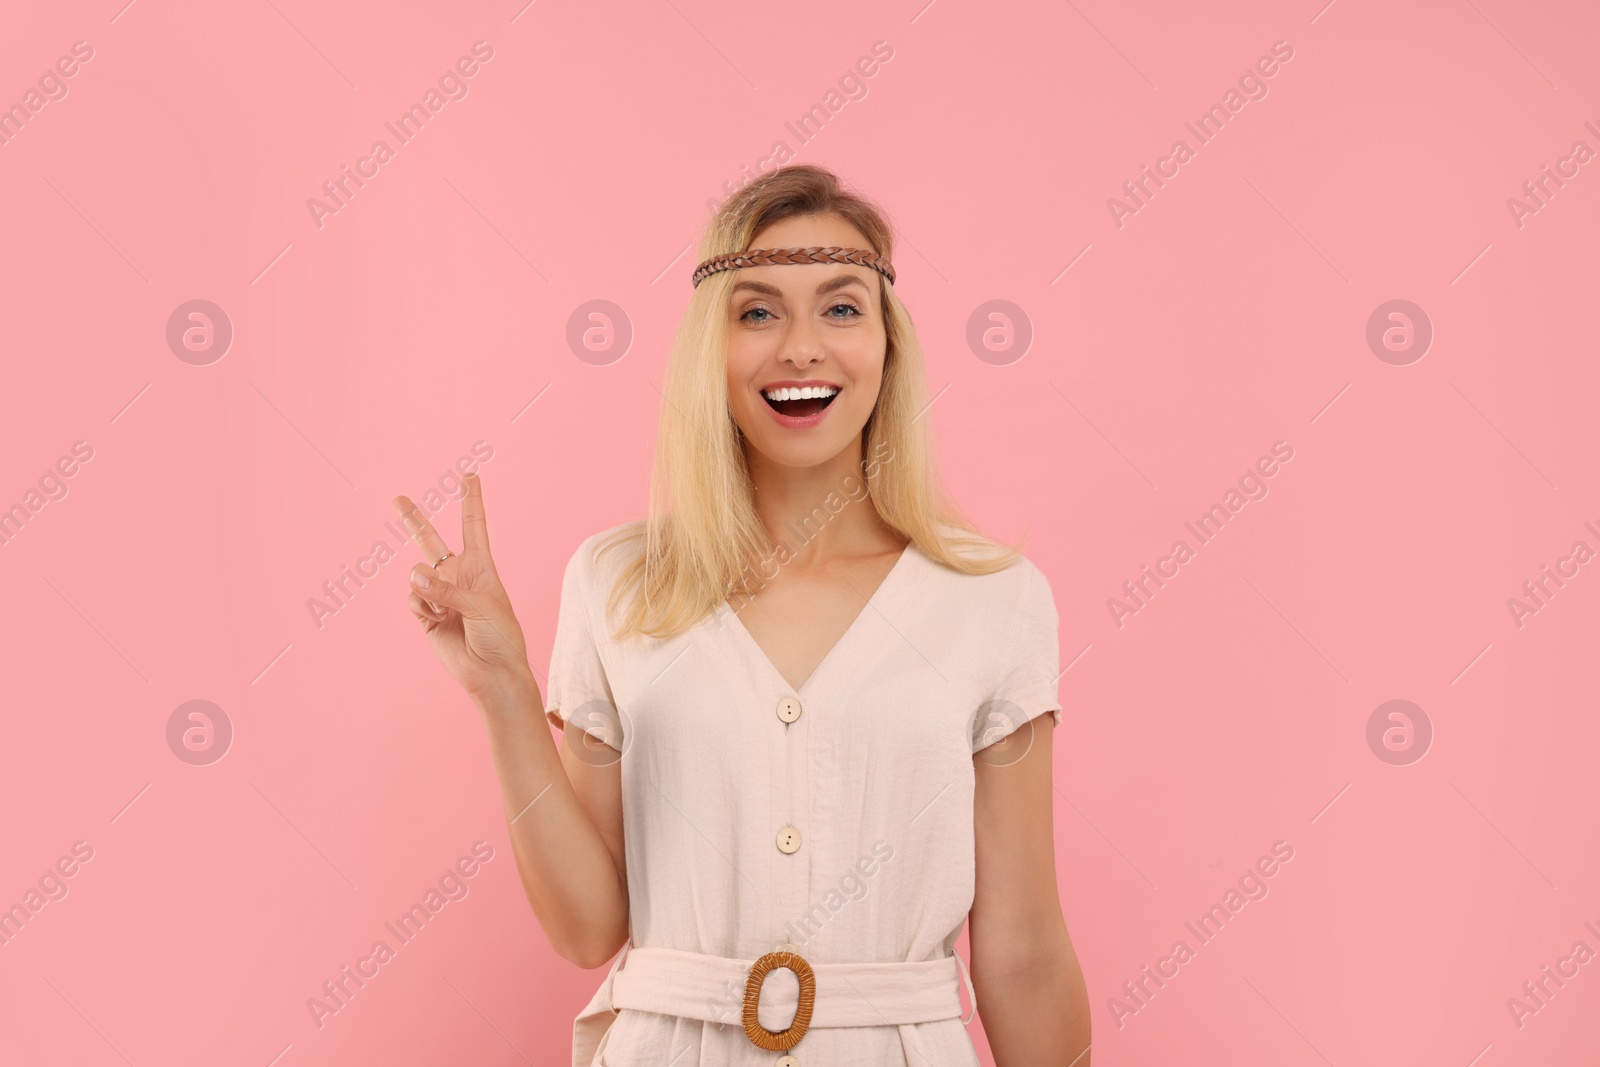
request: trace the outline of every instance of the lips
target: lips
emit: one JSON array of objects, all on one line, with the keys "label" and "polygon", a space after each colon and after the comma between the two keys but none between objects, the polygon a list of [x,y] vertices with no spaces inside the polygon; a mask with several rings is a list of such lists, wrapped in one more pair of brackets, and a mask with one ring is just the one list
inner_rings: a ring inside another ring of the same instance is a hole
[{"label": "lips", "polygon": [[784,429],[803,430],[817,425],[825,419],[828,410],[843,388],[834,382],[818,379],[790,380],[769,382],[759,390],[774,420]]}]

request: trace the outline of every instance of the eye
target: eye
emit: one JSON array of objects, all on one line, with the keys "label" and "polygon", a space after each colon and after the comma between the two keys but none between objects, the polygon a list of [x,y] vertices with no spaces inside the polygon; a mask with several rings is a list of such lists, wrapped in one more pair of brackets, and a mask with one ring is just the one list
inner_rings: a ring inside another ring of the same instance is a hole
[{"label": "eye", "polygon": [[768,320],[763,318],[751,318],[756,312],[760,312],[770,317],[771,313],[768,309],[760,305],[756,305],[748,309],[739,317],[741,321],[763,322]]},{"label": "eye", "polygon": [[830,317],[841,318],[859,317],[862,313],[855,305],[847,301],[842,301],[829,308],[830,313],[842,308],[846,309],[850,313],[844,316],[834,315]]}]

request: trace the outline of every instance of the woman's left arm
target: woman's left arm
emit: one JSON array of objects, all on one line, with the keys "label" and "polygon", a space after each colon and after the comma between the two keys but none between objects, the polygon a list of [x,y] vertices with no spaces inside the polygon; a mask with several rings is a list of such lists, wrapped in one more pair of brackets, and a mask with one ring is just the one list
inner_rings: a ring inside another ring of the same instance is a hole
[{"label": "woman's left arm", "polygon": [[1052,825],[1052,715],[1042,713],[1000,743],[974,755],[976,790],[974,807],[976,863],[974,902],[969,918],[971,970],[984,1027],[997,1067],[1089,1067],[1090,1023],[1086,986],[1061,910],[1056,883]]}]

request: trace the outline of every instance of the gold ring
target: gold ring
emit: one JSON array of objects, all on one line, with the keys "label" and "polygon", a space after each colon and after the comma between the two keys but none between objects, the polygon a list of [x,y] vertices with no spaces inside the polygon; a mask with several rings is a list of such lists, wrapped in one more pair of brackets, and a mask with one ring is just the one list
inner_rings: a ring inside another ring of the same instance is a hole
[{"label": "gold ring", "polygon": [[434,565],[436,567],[448,559],[454,554],[447,550],[444,555],[439,558]]},{"label": "gold ring", "polygon": [[[743,1027],[751,1042],[766,1051],[785,1051],[796,1045],[804,1036],[809,1026],[815,1002],[815,974],[808,962],[796,954],[784,951],[769,952],[754,962],[748,974],[742,1016]],[[776,968],[788,968],[798,976],[800,988],[795,1018],[785,1030],[775,1032],[767,1029],[760,1023],[758,1015],[759,997],[765,978]]]}]

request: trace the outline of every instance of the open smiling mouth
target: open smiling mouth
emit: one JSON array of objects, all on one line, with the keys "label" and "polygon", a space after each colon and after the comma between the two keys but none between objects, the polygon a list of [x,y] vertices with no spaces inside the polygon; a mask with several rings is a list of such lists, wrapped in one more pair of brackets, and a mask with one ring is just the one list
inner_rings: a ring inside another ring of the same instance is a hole
[{"label": "open smiling mouth", "polygon": [[785,387],[763,390],[762,395],[770,407],[780,414],[795,418],[803,418],[820,413],[830,405],[838,394],[839,390],[833,387]]}]

